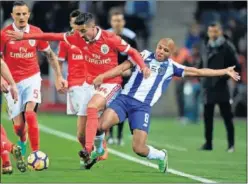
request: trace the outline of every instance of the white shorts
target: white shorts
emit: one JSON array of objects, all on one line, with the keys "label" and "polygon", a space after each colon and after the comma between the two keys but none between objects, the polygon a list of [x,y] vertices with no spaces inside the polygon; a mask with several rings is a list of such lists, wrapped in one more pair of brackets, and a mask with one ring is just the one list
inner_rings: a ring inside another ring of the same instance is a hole
[{"label": "white shorts", "polygon": [[91,99],[94,94],[95,90],[94,86],[89,84],[85,82],[83,85],[79,86],[74,86],[70,88],[67,94],[67,114],[70,115],[86,116],[87,114],[87,107],[88,103]]},{"label": "white shorts", "polygon": [[25,104],[28,102],[32,102],[41,103],[41,78],[40,73],[38,73],[34,75],[17,83],[18,93],[18,100],[15,104],[10,93],[4,94],[5,97],[7,102],[9,118],[12,119],[19,115],[22,112],[24,112]]},{"label": "white shorts", "polygon": [[108,107],[111,102],[116,98],[121,91],[121,89],[122,89],[120,84],[116,84],[104,83],[105,84],[101,84],[99,88],[95,91],[95,94],[98,94],[104,97],[105,99],[106,97],[106,107]]}]

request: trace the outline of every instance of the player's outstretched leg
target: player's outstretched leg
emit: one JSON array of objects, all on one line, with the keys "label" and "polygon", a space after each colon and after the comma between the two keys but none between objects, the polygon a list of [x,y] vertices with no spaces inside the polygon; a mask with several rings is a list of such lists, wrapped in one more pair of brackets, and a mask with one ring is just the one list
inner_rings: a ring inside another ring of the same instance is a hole
[{"label": "player's outstretched leg", "polygon": [[25,156],[26,152],[27,136],[26,126],[24,118],[24,113],[22,113],[20,114],[14,118],[13,117],[14,126],[13,124],[14,131],[19,138],[19,142],[18,140],[17,145],[21,147],[22,152],[22,156]]},{"label": "player's outstretched leg", "polygon": [[15,159],[17,164],[17,168],[22,172],[25,172],[26,170],[26,165],[23,158],[21,154],[21,149],[19,146],[15,145],[10,141],[8,139],[5,131],[3,127],[1,125],[1,155],[3,162],[3,174],[10,174],[12,173],[12,169],[11,165],[10,160],[7,156],[6,158],[6,152],[8,157],[8,153],[11,152],[13,155]]},{"label": "player's outstretched leg", "polygon": [[141,130],[137,129],[134,129],[133,132],[133,151],[140,156],[145,157],[150,160],[157,160],[158,162],[158,167],[160,172],[166,172],[168,167],[168,155],[166,150],[158,150],[151,146],[146,145],[147,135],[146,131]]},{"label": "player's outstretched leg", "polygon": [[2,167],[2,174],[12,174],[13,172],[13,171],[10,159],[9,154],[11,150],[12,144],[9,140],[8,142],[7,135],[4,128],[3,127],[1,123],[1,131],[0,129],[1,135],[1,159],[2,163],[1,161]]},{"label": "player's outstretched leg", "polygon": [[25,119],[28,126],[28,133],[31,149],[34,153],[34,151],[38,151],[39,149],[39,130],[37,116],[36,112],[34,111],[37,104],[34,102],[28,102],[26,106],[25,113]]}]

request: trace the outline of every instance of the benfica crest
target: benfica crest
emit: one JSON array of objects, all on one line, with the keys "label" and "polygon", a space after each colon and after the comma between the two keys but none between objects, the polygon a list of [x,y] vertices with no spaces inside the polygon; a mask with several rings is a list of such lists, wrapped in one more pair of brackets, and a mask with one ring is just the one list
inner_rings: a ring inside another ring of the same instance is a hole
[{"label": "benfica crest", "polygon": [[35,46],[36,42],[35,40],[29,40],[30,47],[31,45],[32,47]]}]

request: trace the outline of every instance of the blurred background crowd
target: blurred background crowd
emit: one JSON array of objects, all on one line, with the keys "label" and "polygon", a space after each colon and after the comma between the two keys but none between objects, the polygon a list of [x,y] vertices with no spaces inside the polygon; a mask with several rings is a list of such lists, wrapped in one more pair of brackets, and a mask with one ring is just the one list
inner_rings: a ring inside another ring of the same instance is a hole
[{"label": "blurred background crowd", "polygon": [[[67,1],[24,1],[28,3],[32,13],[30,23],[41,28],[45,32],[64,32],[70,30],[69,21],[69,15],[71,11],[78,9],[94,13],[97,19],[98,24],[104,29],[110,28],[109,20],[109,16],[111,12],[116,10],[124,12],[126,22],[125,26],[135,32],[137,36],[138,50],[149,49],[153,49],[160,38],[165,37],[171,37],[176,41],[177,47],[172,57],[176,62],[190,66],[197,66],[201,55],[201,43],[206,34],[207,26],[214,21],[220,22],[223,27],[224,32],[234,44],[238,52],[239,62],[241,66],[241,80],[238,84],[230,80],[230,86],[232,93],[232,106],[236,116],[246,117],[247,107],[246,91],[247,85],[247,1],[232,1],[224,2],[220,1],[198,2],[165,2],[149,0],[147,1]],[[171,87],[161,102],[156,105],[152,114],[159,116],[178,116],[182,122],[198,122],[201,112],[201,87],[198,79],[175,79]],[[43,109],[53,108],[57,111],[65,109],[65,96],[57,94],[52,84],[52,78],[51,70],[44,56],[40,55],[40,62],[43,79]],[[5,1],[1,3],[1,28],[6,26],[12,23],[11,14],[13,1]],[[52,41],[51,46],[57,52],[58,43]],[[177,106],[171,105],[177,102]]]}]

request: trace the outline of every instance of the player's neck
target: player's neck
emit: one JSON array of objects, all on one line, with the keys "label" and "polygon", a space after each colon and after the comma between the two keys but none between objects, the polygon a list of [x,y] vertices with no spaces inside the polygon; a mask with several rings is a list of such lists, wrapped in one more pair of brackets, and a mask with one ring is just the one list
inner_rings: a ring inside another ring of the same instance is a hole
[{"label": "player's neck", "polygon": [[24,26],[25,27],[18,26],[14,23],[13,23],[16,28],[21,31],[25,31],[26,30],[28,25]]},{"label": "player's neck", "polygon": [[117,35],[121,35],[123,30],[124,29],[114,29],[114,31]]}]

